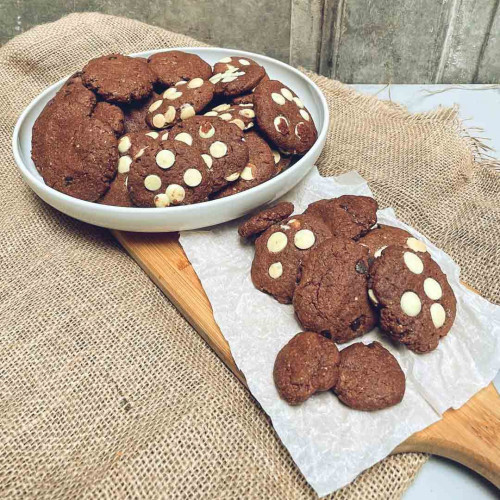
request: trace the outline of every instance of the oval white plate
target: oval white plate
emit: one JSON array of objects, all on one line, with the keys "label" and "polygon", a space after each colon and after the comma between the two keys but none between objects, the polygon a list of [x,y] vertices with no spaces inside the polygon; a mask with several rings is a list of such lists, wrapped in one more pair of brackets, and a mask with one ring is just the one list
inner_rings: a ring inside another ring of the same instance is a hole
[{"label": "oval white plate", "polygon": [[[244,192],[225,198],[192,205],[162,208],[132,208],[107,206],[76,199],[46,186],[31,158],[31,137],[33,124],[47,103],[62,85],[66,78],[49,87],[30,103],[18,119],[13,133],[13,149],[15,160],[26,183],[47,203],[64,213],[85,222],[112,229],[143,232],[165,232],[201,228],[225,222],[242,216],[259,206],[276,200],[295,186],[311,169],[324,147],[329,120],[329,114],[325,98],[317,86],[308,78],[297,70],[286,64],[271,58],[249,52],[219,48],[180,48],[180,50],[197,54],[211,65],[224,57],[231,56],[248,57],[255,60],[265,68],[271,79],[280,80],[288,86],[298,95],[310,112],[318,129],[318,138],[312,149],[290,168],[278,176],[262,184]],[[146,57],[154,53],[166,51],[161,49],[131,55]]]}]

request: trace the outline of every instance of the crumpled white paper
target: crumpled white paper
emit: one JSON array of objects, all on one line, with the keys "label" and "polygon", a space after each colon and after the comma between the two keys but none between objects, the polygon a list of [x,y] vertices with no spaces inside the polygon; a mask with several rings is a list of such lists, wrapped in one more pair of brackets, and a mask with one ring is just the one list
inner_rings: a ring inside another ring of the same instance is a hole
[{"label": "crumpled white paper", "polygon": [[[406,375],[406,391],[403,401],[394,407],[374,412],[356,411],[342,405],[332,393],[327,392],[316,395],[298,407],[292,407],[280,399],[273,382],[273,365],[278,352],[301,328],[296,319],[291,305],[282,305],[269,296],[255,289],[249,276],[254,252],[253,244],[243,243],[236,232],[239,220],[202,231],[181,232],[180,242],[199,277],[213,308],[215,319],[229,344],[236,363],[245,376],[252,393],[271,418],[278,434],[307,480],[320,497],[330,493],[352,481],[359,473],[384,458],[399,444],[411,435],[437,421],[446,409],[459,407],[493,379],[500,367],[500,307],[494,305],[459,284],[459,266],[415,230],[397,219],[393,210],[389,208],[378,212],[378,222],[403,228],[426,243],[432,256],[446,274],[457,298],[457,317],[451,330],[435,351],[424,355],[417,355],[403,347],[395,347],[376,329],[356,341],[368,342],[377,339],[396,356]],[[367,183],[354,171],[335,178],[322,178],[315,168],[297,187],[282,199],[294,202],[296,213],[301,213],[311,202],[344,194],[372,195]]]}]

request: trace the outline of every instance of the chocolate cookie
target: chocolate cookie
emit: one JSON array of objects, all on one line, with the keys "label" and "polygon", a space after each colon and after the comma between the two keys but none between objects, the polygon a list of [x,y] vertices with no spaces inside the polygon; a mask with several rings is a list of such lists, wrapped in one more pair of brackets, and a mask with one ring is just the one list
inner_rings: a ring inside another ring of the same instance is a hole
[{"label": "chocolate cookie", "polygon": [[160,99],[154,102],[149,106],[145,121],[152,127],[159,129],[171,126],[178,122],[192,117],[197,113],[205,108],[208,103],[213,99],[214,85],[207,80],[198,77],[188,81],[179,81],[173,86],[164,91]]},{"label": "chocolate cookie", "polygon": [[273,225],[288,217],[293,213],[294,207],[292,203],[288,202],[281,202],[274,206],[265,209],[257,213],[241,224],[238,228],[239,235],[243,238],[248,238],[264,231]]},{"label": "chocolate cookie", "polygon": [[249,189],[265,182],[275,175],[276,169],[273,156],[271,150],[266,142],[255,132],[250,132],[245,135],[244,140],[248,147],[249,151],[249,161],[241,173],[238,179],[224,188],[215,195],[216,199],[229,196]]},{"label": "chocolate cookie", "polygon": [[415,238],[409,233],[401,228],[379,224],[377,227],[369,231],[365,236],[361,237],[358,241],[359,244],[367,247],[370,255],[370,262],[374,258],[378,258],[386,247],[392,245],[404,246],[418,252],[424,252],[428,250],[425,243]]},{"label": "chocolate cookie", "polygon": [[167,86],[173,86],[178,82],[182,80],[191,80],[197,77],[207,81],[212,75],[212,67],[197,55],[175,50],[172,51],[162,52],[151,55],[148,59],[149,67],[156,76],[158,82]]},{"label": "chocolate cookie", "polygon": [[334,235],[356,240],[357,239],[367,233],[377,220],[376,212],[378,207],[377,203],[373,198],[361,196],[348,195],[344,195],[337,198],[326,200],[320,200],[309,205],[305,213],[321,218],[330,228]]},{"label": "chocolate cookie", "polygon": [[378,410],[396,405],[402,401],[405,391],[405,376],[395,357],[377,341],[369,344],[356,343],[347,347],[340,352],[340,363],[338,379],[334,390],[340,400],[349,407],[359,410],[369,411]]},{"label": "chocolate cookie", "polygon": [[211,189],[212,180],[211,173],[201,156],[199,150],[180,141],[168,140],[162,142],[161,146],[151,147],[147,149],[133,161],[130,169],[128,181],[128,188],[131,199],[135,205],[145,207],[166,207],[172,205],[184,205],[196,203],[206,200]]},{"label": "chocolate cookie", "polygon": [[367,293],[368,265],[368,250],[345,238],[331,238],[317,246],[303,263],[301,277],[293,298],[293,303],[298,320],[305,329],[325,334],[338,343],[347,342],[371,330],[376,325],[376,314],[369,300]]},{"label": "chocolate cookie", "polygon": [[196,116],[174,126],[169,133],[169,138],[190,144],[199,149],[205,162],[212,173],[213,185],[211,191],[215,192],[228,184],[238,179],[240,174],[247,164],[249,159],[248,147],[243,140],[243,132],[235,125],[213,117]]},{"label": "chocolate cookie", "polygon": [[239,105],[222,103],[203,114],[206,116],[213,116],[237,125],[242,130],[246,131],[254,127],[255,112],[253,110],[253,104],[241,104]]},{"label": "chocolate cookie", "polygon": [[125,134],[118,140],[118,151],[122,158],[127,157],[130,159],[129,164],[146,150],[150,147],[154,147],[159,145],[159,141],[163,140],[164,134],[161,132],[146,129],[144,130]]},{"label": "chocolate cookie", "polygon": [[380,309],[380,325],[388,333],[391,338],[404,344],[415,353],[426,353],[436,348],[440,339],[448,333],[454,321],[456,313],[456,299],[445,275],[427,252],[415,252],[402,246],[390,246],[383,250],[381,255],[370,267],[369,296]]},{"label": "chocolate cookie", "polygon": [[255,241],[255,254],[251,270],[252,280],[256,288],[272,295],[281,303],[290,303],[300,277],[300,265],[309,254],[312,249],[331,236],[329,229],[320,219],[304,214],[294,216],[270,227]]},{"label": "chocolate cookie", "polygon": [[121,135],[124,131],[124,114],[122,110],[117,106],[106,102],[98,102],[93,112],[93,117],[110,126],[113,131],[117,136]]},{"label": "chocolate cookie", "polygon": [[162,98],[157,92],[153,92],[147,99],[130,103],[122,106],[122,109],[124,113],[124,132],[127,133],[140,131],[147,128],[146,117],[148,110],[152,103]]},{"label": "chocolate cookie", "polygon": [[254,96],[253,92],[250,92],[250,93],[235,97],[231,100],[232,105],[233,104],[253,104],[253,100]]},{"label": "chocolate cookie", "polygon": [[298,154],[304,154],[311,148],[317,138],[317,132],[312,118],[300,99],[287,87],[282,83],[276,80],[270,80],[259,84],[254,93],[254,102],[257,124],[269,140],[279,148],[289,153]]},{"label": "chocolate cookie", "polygon": [[111,183],[108,191],[104,195],[97,203],[110,206],[131,207],[135,206],[131,202],[127,186],[128,180],[128,173],[123,174],[118,172],[115,178]]},{"label": "chocolate cookie", "polygon": [[111,54],[93,59],[89,61],[82,71],[82,80],[85,86],[94,91],[106,101],[121,103],[128,103],[134,100],[140,100],[149,96],[153,89],[153,83],[156,78],[149,68],[146,60],[142,58],[134,58],[118,54]]},{"label": "chocolate cookie", "polygon": [[111,128],[97,119],[91,116],[96,103],[95,95],[83,86],[79,76],[74,76],[64,85],[53,99],[49,102],[35,122],[32,135],[32,159],[47,185],[68,195],[88,201],[96,201],[106,192],[115,176],[118,159],[117,140]]},{"label": "chocolate cookie", "polygon": [[281,397],[291,405],[296,405],[301,403],[317,392],[330,390],[336,383],[338,378],[338,369],[340,358],[339,352],[335,344],[331,341],[314,332],[301,332],[296,335],[280,350],[275,361],[273,374],[276,387]]},{"label": "chocolate cookie", "polygon": [[212,77],[209,79],[215,86],[215,94],[229,97],[242,95],[253,90],[266,74],[264,68],[251,59],[244,57],[225,57],[215,64]]}]

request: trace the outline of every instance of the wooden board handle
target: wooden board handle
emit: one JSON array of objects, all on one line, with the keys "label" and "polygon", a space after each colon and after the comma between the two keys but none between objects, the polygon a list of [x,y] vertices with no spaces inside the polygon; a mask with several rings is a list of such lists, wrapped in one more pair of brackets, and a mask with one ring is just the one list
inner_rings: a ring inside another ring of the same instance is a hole
[{"label": "wooden board handle", "polygon": [[[166,234],[127,233],[114,231],[113,234],[127,251],[137,262],[238,378],[246,386],[245,379],[233,360],[229,346],[214,319],[211,305],[195,272],[178,241],[178,235],[174,233]],[[440,421],[413,435],[395,449],[393,453],[422,451],[446,457],[463,464],[479,473],[500,488],[500,398],[494,386],[490,385],[478,393],[458,410],[448,410]]]}]

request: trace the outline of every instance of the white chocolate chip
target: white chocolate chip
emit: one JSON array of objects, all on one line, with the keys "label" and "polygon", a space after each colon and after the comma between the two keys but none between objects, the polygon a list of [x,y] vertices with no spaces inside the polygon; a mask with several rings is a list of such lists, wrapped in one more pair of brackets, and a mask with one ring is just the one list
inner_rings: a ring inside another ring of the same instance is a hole
[{"label": "white chocolate chip", "polygon": [[177,184],[172,184],[168,186],[166,190],[166,194],[169,198],[171,203],[180,203],[184,200],[185,196],[185,189],[181,186]]},{"label": "white chocolate chip", "polygon": [[118,166],[118,173],[123,174],[128,173],[130,169],[130,166],[132,162],[132,158],[131,157],[127,155],[128,156],[123,156],[119,159]]},{"label": "white chocolate chip", "polygon": [[193,139],[191,135],[185,132],[183,132],[179,134],[173,139],[182,142],[183,142],[188,145],[191,146],[193,142]]},{"label": "white chocolate chip", "polygon": [[187,85],[187,87],[191,89],[195,89],[201,87],[203,84],[204,83],[202,78],[193,78]]},{"label": "white chocolate chip", "polygon": [[249,122],[244,129],[245,130],[247,130],[253,127],[254,125],[254,123],[253,122]]},{"label": "white chocolate chip", "polygon": [[181,120],[185,120],[195,115],[195,111],[193,106],[190,104],[183,104],[180,109],[180,116]]},{"label": "white chocolate chip", "polygon": [[145,134],[145,135],[150,137],[154,139],[157,139],[159,135],[159,133],[155,131],[152,131]]},{"label": "white chocolate chip", "polygon": [[243,180],[250,181],[254,179],[254,174],[253,172],[255,168],[255,165],[248,163],[245,167],[241,173],[241,177]]},{"label": "white chocolate chip", "polygon": [[411,237],[409,238],[408,238],[406,243],[409,248],[415,251],[420,252],[425,252],[427,251],[427,247],[425,243],[415,238]]},{"label": "white chocolate chip", "polygon": [[282,129],[281,131],[279,127],[284,123],[287,129],[289,126],[289,121],[284,116],[280,115],[274,119],[274,126],[276,130],[277,131],[282,134],[283,134]]},{"label": "white chocolate chip", "polygon": [[131,142],[129,137],[125,135],[119,141],[118,146],[118,150],[121,154],[125,153],[129,150],[131,146]]},{"label": "white chocolate chip", "polygon": [[276,93],[272,93],[271,96],[272,100],[277,104],[280,105],[284,105],[286,101],[284,97],[280,94]]},{"label": "white chocolate chip", "polygon": [[442,289],[439,283],[435,279],[431,278],[426,278],[423,285],[425,294],[432,300],[439,300],[442,296]]},{"label": "white chocolate chip", "polygon": [[161,140],[164,141],[168,139],[169,132],[168,131],[166,132],[161,136]]},{"label": "white chocolate chip", "polygon": [[302,125],[304,125],[304,122],[299,122],[295,127],[295,134],[300,140],[301,136],[299,132],[299,127]]},{"label": "white chocolate chip", "polygon": [[161,128],[165,125],[166,121],[165,117],[163,114],[159,113],[154,116],[152,120],[153,125],[158,128]]},{"label": "white chocolate chip", "polygon": [[280,153],[276,150],[272,150],[273,157],[274,159],[274,163],[277,164],[278,164],[281,159],[281,157]]},{"label": "white chocolate chip", "polygon": [[220,112],[225,111],[231,108],[231,105],[226,103],[222,104],[221,104],[213,108],[213,112],[214,111]]},{"label": "white chocolate chip", "polygon": [[378,305],[378,300],[376,298],[374,293],[372,289],[368,289],[368,295],[373,304]]},{"label": "white chocolate chip", "polygon": [[212,157],[217,158],[221,158],[227,154],[227,148],[226,144],[220,141],[216,141],[210,145],[209,151]]},{"label": "white chocolate chip", "polygon": [[239,106],[242,107],[253,107],[253,103],[240,103]]},{"label": "white chocolate chip", "polygon": [[172,167],[174,165],[175,161],[175,154],[171,151],[167,149],[159,151],[156,155],[156,162],[159,167],[163,169],[168,169]]},{"label": "white chocolate chip", "polygon": [[159,108],[163,102],[163,100],[158,100],[154,102],[153,102],[149,108],[148,111],[152,113],[153,112]]},{"label": "white chocolate chip", "polygon": [[194,168],[190,168],[185,171],[183,178],[185,184],[191,187],[195,187],[199,185],[201,183],[202,179],[202,175],[199,170],[198,170]]},{"label": "white chocolate chip", "polygon": [[211,156],[207,154],[201,154],[201,156],[207,167],[207,168],[211,169],[213,164],[213,160]]},{"label": "white chocolate chip", "polygon": [[[245,127],[245,125],[243,121],[237,118],[230,121],[229,123],[232,123],[238,126],[241,130],[245,130],[245,128],[250,128],[249,126]],[[248,124],[253,126],[253,123]]]},{"label": "white chocolate chip", "polygon": [[223,79],[223,75],[222,73],[218,73],[214,75],[208,80],[213,84],[216,84]]},{"label": "white chocolate chip", "polygon": [[277,279],[282,276],[283,272],[283,267],[281,263],[282,262],[276,262],[272,264],[271,265],[268,270],[269,276],[274,279]]},{"label": "white chocolate chip", "polygon": [[251,109],[243,109],[239,111],[239,113],[240,115],[245,117],[248,118],[254,118],[255,116],[255,112]]},{"label": "white chocolate chip", "polygon": [[229,174],[231,175],[225,177],[225,180],[229,182],[231,182],[235,181],[240,177],[240,173],[236,172],[232,174]]},{"label": "white chocolate chip", "polygon": [[296,219],[290,219],[288,222],[288,224],[292,227],[296,229],[300,227],[301,225],[300,221]]},{"label": "white chocolate chip", "polygon": [[221,63],[229,63],[233,60],[232,59],[231,57],[225,57],[223,58],[217,62]]},{"label": "white chocolate chip", "polygon": [[286,247],[288,240],[287,236],[282,232],[274,232],[270,237],[267,242],[267,246],[268,250],[272,253],[277,253],[281,251]]},{"label": "white chocolate chip", "polygon": [[297,97],[293,97],[293,100],[299,108],[303,108],[304,106],[301,100]]},{"label": "white chocolate chip", "polygon": [[232,116],[230,113],[224,113],[220,115],[219,114],[219,118],[225,121],[227,121],[231,120]]},{"label": "white chocolate chip", "polygon": [[310,119],[309,114],[304,109],[300,109],[299,114],[300,112],[300,114],[304,120],[309,121]]},{"label": "white chocolate chip", "polygon": [[415,254],[411,252],[404,252],[403,258],[406,265],[411,272],[415,274],[422,274],[424,267],[422,260]]},{"label": "white chocolate chip", "polygon": [[180,80],[182,81],[177,81],[179,82],[175,83],[175,87],[184,85],[188,82],[184,80]]},{"label": "white chocolate chip", "polygon": [[435,303],[431,305],[430,310],[431,318],[435,328],[439,328],[443,326],[446,320],[446,314],[445,310],[442,305],[438,303]]},{"label": "white chocolate chip", "polygon": [[290,90],[286,88],[282,88],[280,91],[281,93],[287,100],[292,101],[293,99],[293,95]]},{"label": "white chocolate chip", "polygon": [[174,100],[182,96],[182,92],[178,91],[176,87],[170,87],[163,93],[163,97],[166,99],[170,100]]},{"label": "white chocolate chip", "polygon": [[146,148],[141,148],[136,154],[134,157],[134,160],[140,157],[144,154],[145,149],[148,149]]},{"label": "white chocolate chip", "polygon": [[400,305],[403,312],[410,317],[414,317],[418,315],[421,311],[421,303],[420,299],[416,293],[412,291],[408,291],[403,293],[400,300]]},{"label": "white chocolate chip", "polygon": [[155,175],[149,175],[145,178],[144,182],[144,186],[150,191],[155,191],[161,188],[161,180],[159,176]]},{"label": "white chocolate chip", "polygon": [[381,256],[382,252],[386,247],[387,249],[387,245],[386,245],[377,249],[374,253],[374,258],[379,258]]},{"label": "white chocolate chip", "polygon": [[215,111],[210,111],[206,113],[205,112],[204,116],[218,116],[218,113]]},{"label": "white chocolate chip", "polygon": [[167,207],[170,205],[170,200],[168,196],[164,193],[160,193],[154,197],[154,202],[156,207],[160,208]]},{"label": "white chocolate chip", "polygon": [[169,106],[167,109],[167,110],[164,115],[166,124],[167,123],[171,123],[175,119],[176,111],[174,107],[173,106]]},{"label": "white chocolate chip", "polygon": [[200,137],[204,138],[208,138],[212,137],[215,133],[215,128],[209,123],[203,123],[199,128],[199,133]]},{"label": "white chocolate chip", "polygon": [[244,59],[239,59],[239,63],[242,65],[247,66],[245,65],[250,65],[250,62],[248,60]]},{"label": "white chocolate chip", "polygon": [[228,83],[233,81],[237,79],[237,76],[227,76],[221,79],[223,83]]},{"label": "white chocolate chip", "polygon": [[307,229],[302,229],[297,232],[294,237],[294,243],[296,247],[303,250],[311,248],[315,242],[315,235],[311,230]]}]

